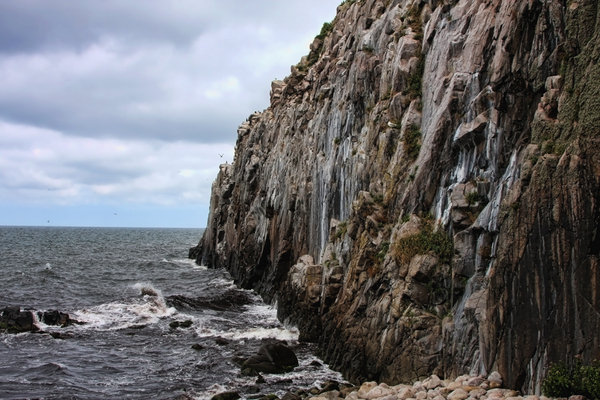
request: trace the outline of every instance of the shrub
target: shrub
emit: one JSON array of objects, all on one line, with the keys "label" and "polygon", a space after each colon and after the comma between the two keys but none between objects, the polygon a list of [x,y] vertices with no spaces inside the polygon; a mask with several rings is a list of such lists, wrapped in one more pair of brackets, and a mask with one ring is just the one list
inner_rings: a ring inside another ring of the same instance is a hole
[{"label": "shrub", "polygon": [[425,254],[431,251],[437,254],[443,264],[450,262],[454,251],[453,242],[443,231],[438,231],[434,232],[432,218],[425,218],[421,231],[418,233],[401,238],[394,244],[393,253],[397,261],[403,264],[407,264],[416,255],[421,254]]},{"label": "shrub", "polygon": [[410,160],[414,160],[418,157],[421,147],[420,141],[421,137],[421,132],[418,126],[412,124],[405,132],[402,139],[404,146],[405,154],[407,154]]},{"label": "shrub", "polygon": [[591,366],[583,366],[580,360],[576,360],[573,366],[569,367],[562,363],[552,365],[549,369],[547,375],[542,384],[542,391],[546,397],[569,397],[572,395],[581,395],[591,399],[600,399],[600,363],[597,361],[593,362]]},{"label": "shrub", "polygon": [[336,230],[335,237],[338,239],[342,239],[340,238],[344,237],[347,232],[348,224],[345,220],[344,222],[339,223]]},{"label": "shrub", "polygon": [[422,92],[422,83],[425,66],[425,56],[421,53],[417,64],[416,69],[412,74],[408,76],[408,86],[403,92],[403,94],[407,95],[412,99],[414,99],[421,96]]},{"label": "shrub", "polygon": [[479,202],[480,201],[480,197],[477,191],[476,190],[469,193],[465,196],[465,198],[469,206],[473,205]]},{"label": "shrub", "polygon": [[322,27],[320,33],[316,37],[320,39],[324,39],[327,35],[333,31],[333,24],[328,22],[325,22]]}]

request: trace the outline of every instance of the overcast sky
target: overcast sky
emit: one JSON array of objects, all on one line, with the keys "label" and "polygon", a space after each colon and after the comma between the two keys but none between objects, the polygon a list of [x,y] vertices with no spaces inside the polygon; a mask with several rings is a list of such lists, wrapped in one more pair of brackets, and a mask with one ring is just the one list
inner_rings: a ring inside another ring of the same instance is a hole
[{"label": "overcast sky", "polygon": [[308,50],[308,46],[325,21],[332,21],[339,0],[0,0],[0,225],[202,227],[206,225],[211,184],[217,174],[219,164],[232,160],[237,128],[251,113],[268,107],[270,83],[275,78],[282,79]]}]

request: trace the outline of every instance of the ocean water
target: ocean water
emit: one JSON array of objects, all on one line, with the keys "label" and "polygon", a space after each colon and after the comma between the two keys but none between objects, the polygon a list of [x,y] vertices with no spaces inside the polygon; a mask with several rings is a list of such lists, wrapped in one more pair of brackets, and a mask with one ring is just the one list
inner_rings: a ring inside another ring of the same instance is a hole
[{"label": "ocean water", "polygon": [[[291,389],[318,386],[328,380],[344,381],[340,375],[328,369],[314,354],[315,346],[297,342],[298,332],[292,327],[283,327],[276,318],[276,311],[252,292],[236,288],[227,272],[200,267],[187,258],[188,251],[200,238],[202,230],[192,229],[21,227],[0,227],[0,308],[16,304],[23,310],[60,310],[83,324],[64,327],[38,325],[44,333],[0,334],[0,399],[174,399],[184,394],[193,398],[205,399],[223,391],[236,390],[245,398],[274,393],[280,395]],[[300,364],[292,373],[281,375],[262,374],[267,383],[256,384],[256,377],[243,377],[233,358],[246,358],[255,353],[265,339],[285,340],[297,354]],[[193,321],[189,328],[172,328],[172,322]]]}]

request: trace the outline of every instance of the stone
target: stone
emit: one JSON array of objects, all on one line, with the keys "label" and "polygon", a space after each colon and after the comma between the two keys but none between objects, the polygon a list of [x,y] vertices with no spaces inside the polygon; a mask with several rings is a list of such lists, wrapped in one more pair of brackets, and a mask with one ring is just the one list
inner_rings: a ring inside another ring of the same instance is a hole
[{"label": "stone", "polygon": [[408,277],[417,281],[422,282],[428,282],[436,266],[438,265],[439,259],[437,256],[430,254],[424,255],[416,255],[411,261],[409,267]]},{"label": "stone", "polygon": [[28,311],[21,311],[19,306],[8,306],[3,309],[0,318],[0,329],[6,329],[9,333],[32,332],[38,331],[39,329],[35,324],[32,312]]},{"label": "stone", "polygon": [[470,396],[469,395],[466,391],[460,388],[457,389],[448,394],[447,399],[450,400],[463,400]]},{"label": "stone", "polygon": [[212,400],[236,400],[241,398],[241,397],[238,392],[231,391],[229,392],[225,392],[215,395],[210,399]]},{"label": "stone", "polygon": [[484,378],[480,376],[471,378],[467,381],[467,385],[470,386],[479,386],[485,382],[485,378]]},{"label": "stone", "polygon": [[373,389],[378,386],[377,382],[364,382],[360,387],[360,388],[357,393],[358,397],[365,399],[366,399],[366,395]]},{"label": "stone", "polygon": [[487,379],[489,382],[491,388],[496,388],[501,387],[503,382],[502,377],[496,370],[489,375]]},{"label": "stone", "polygon": [[442,381],[437,375],[433,375],[427,380],[426,381],[426,388],[429,390],[434,389],[438,387],[442,386]]},{"label": "stone", "polygon": [[446,387],[450,392],[455,390],[461,387],[462,386],[461,382],[455,382],[457,381],[449,383]]},{"label": "stone", "polygon": [[293,350],[283,343],[279,342],[267,343],[262,345],[256,355],[252,356],[245,361],[242,367],[242,369],[250,368],[256,371],[269,373],[280,374],[291,371],[299,365],[298,360]]},{"label": "stone", "polygon": [[418,400],[424,400],[428,398],[428,393],[424,391],[420,391],[422,392],[418,392],[415,397]]},{"label": "stone", "polygon": [[399,400],[406,400],[410,398],[414,398],[415,395],[412,389],[413,388],[403,388],[398,391],[397,396]]}]

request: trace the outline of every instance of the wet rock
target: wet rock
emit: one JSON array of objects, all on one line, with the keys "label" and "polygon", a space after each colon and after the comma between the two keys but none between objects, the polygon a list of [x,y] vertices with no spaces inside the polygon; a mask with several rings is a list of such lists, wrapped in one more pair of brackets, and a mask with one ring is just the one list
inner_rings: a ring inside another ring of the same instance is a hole
[{"label": "wet rock", "polygon": [[191,346],[191,348],[197,351],[200,351],[204,349],[205,347],[203,345],[196,343]]},{"label": "wet rock", "polygon": [[220,346],[226,346],[230,344],[230,341],[226,339],[220,337],[215,339],[215,343]]},{"label": "wet rock", "polygon": [[283,343],[279,342],[280,343],[267,343],[262,345],[256,355],[252,356],[245,361],[242,367],[244,369],[249,368],[261,372],[279,374],[289,372],[299,365],[298,360],[293,350]]},{"label": "wet rock", "polygon": [[34,318],[31,311],[21,311],[19,306],[8,306],[3,309],[0,318],[0,329],[5,329],[8,333],[31,332],[35,332],[40,329],[34,324]]},{"label": "wet rock", "polygon": [[210,399],[212,400],[236,400],[241,398],[241,396],[236,392],[231,391],[229,392],[225,392],[215,395]]},{"label": "wet rock", "polygon": [[38,312],[38,317],[40,321],[47,325],[55,325],[66,326],[72,323],[67,313],[63,313],[57,310],[50,310],[43,312]]}]

